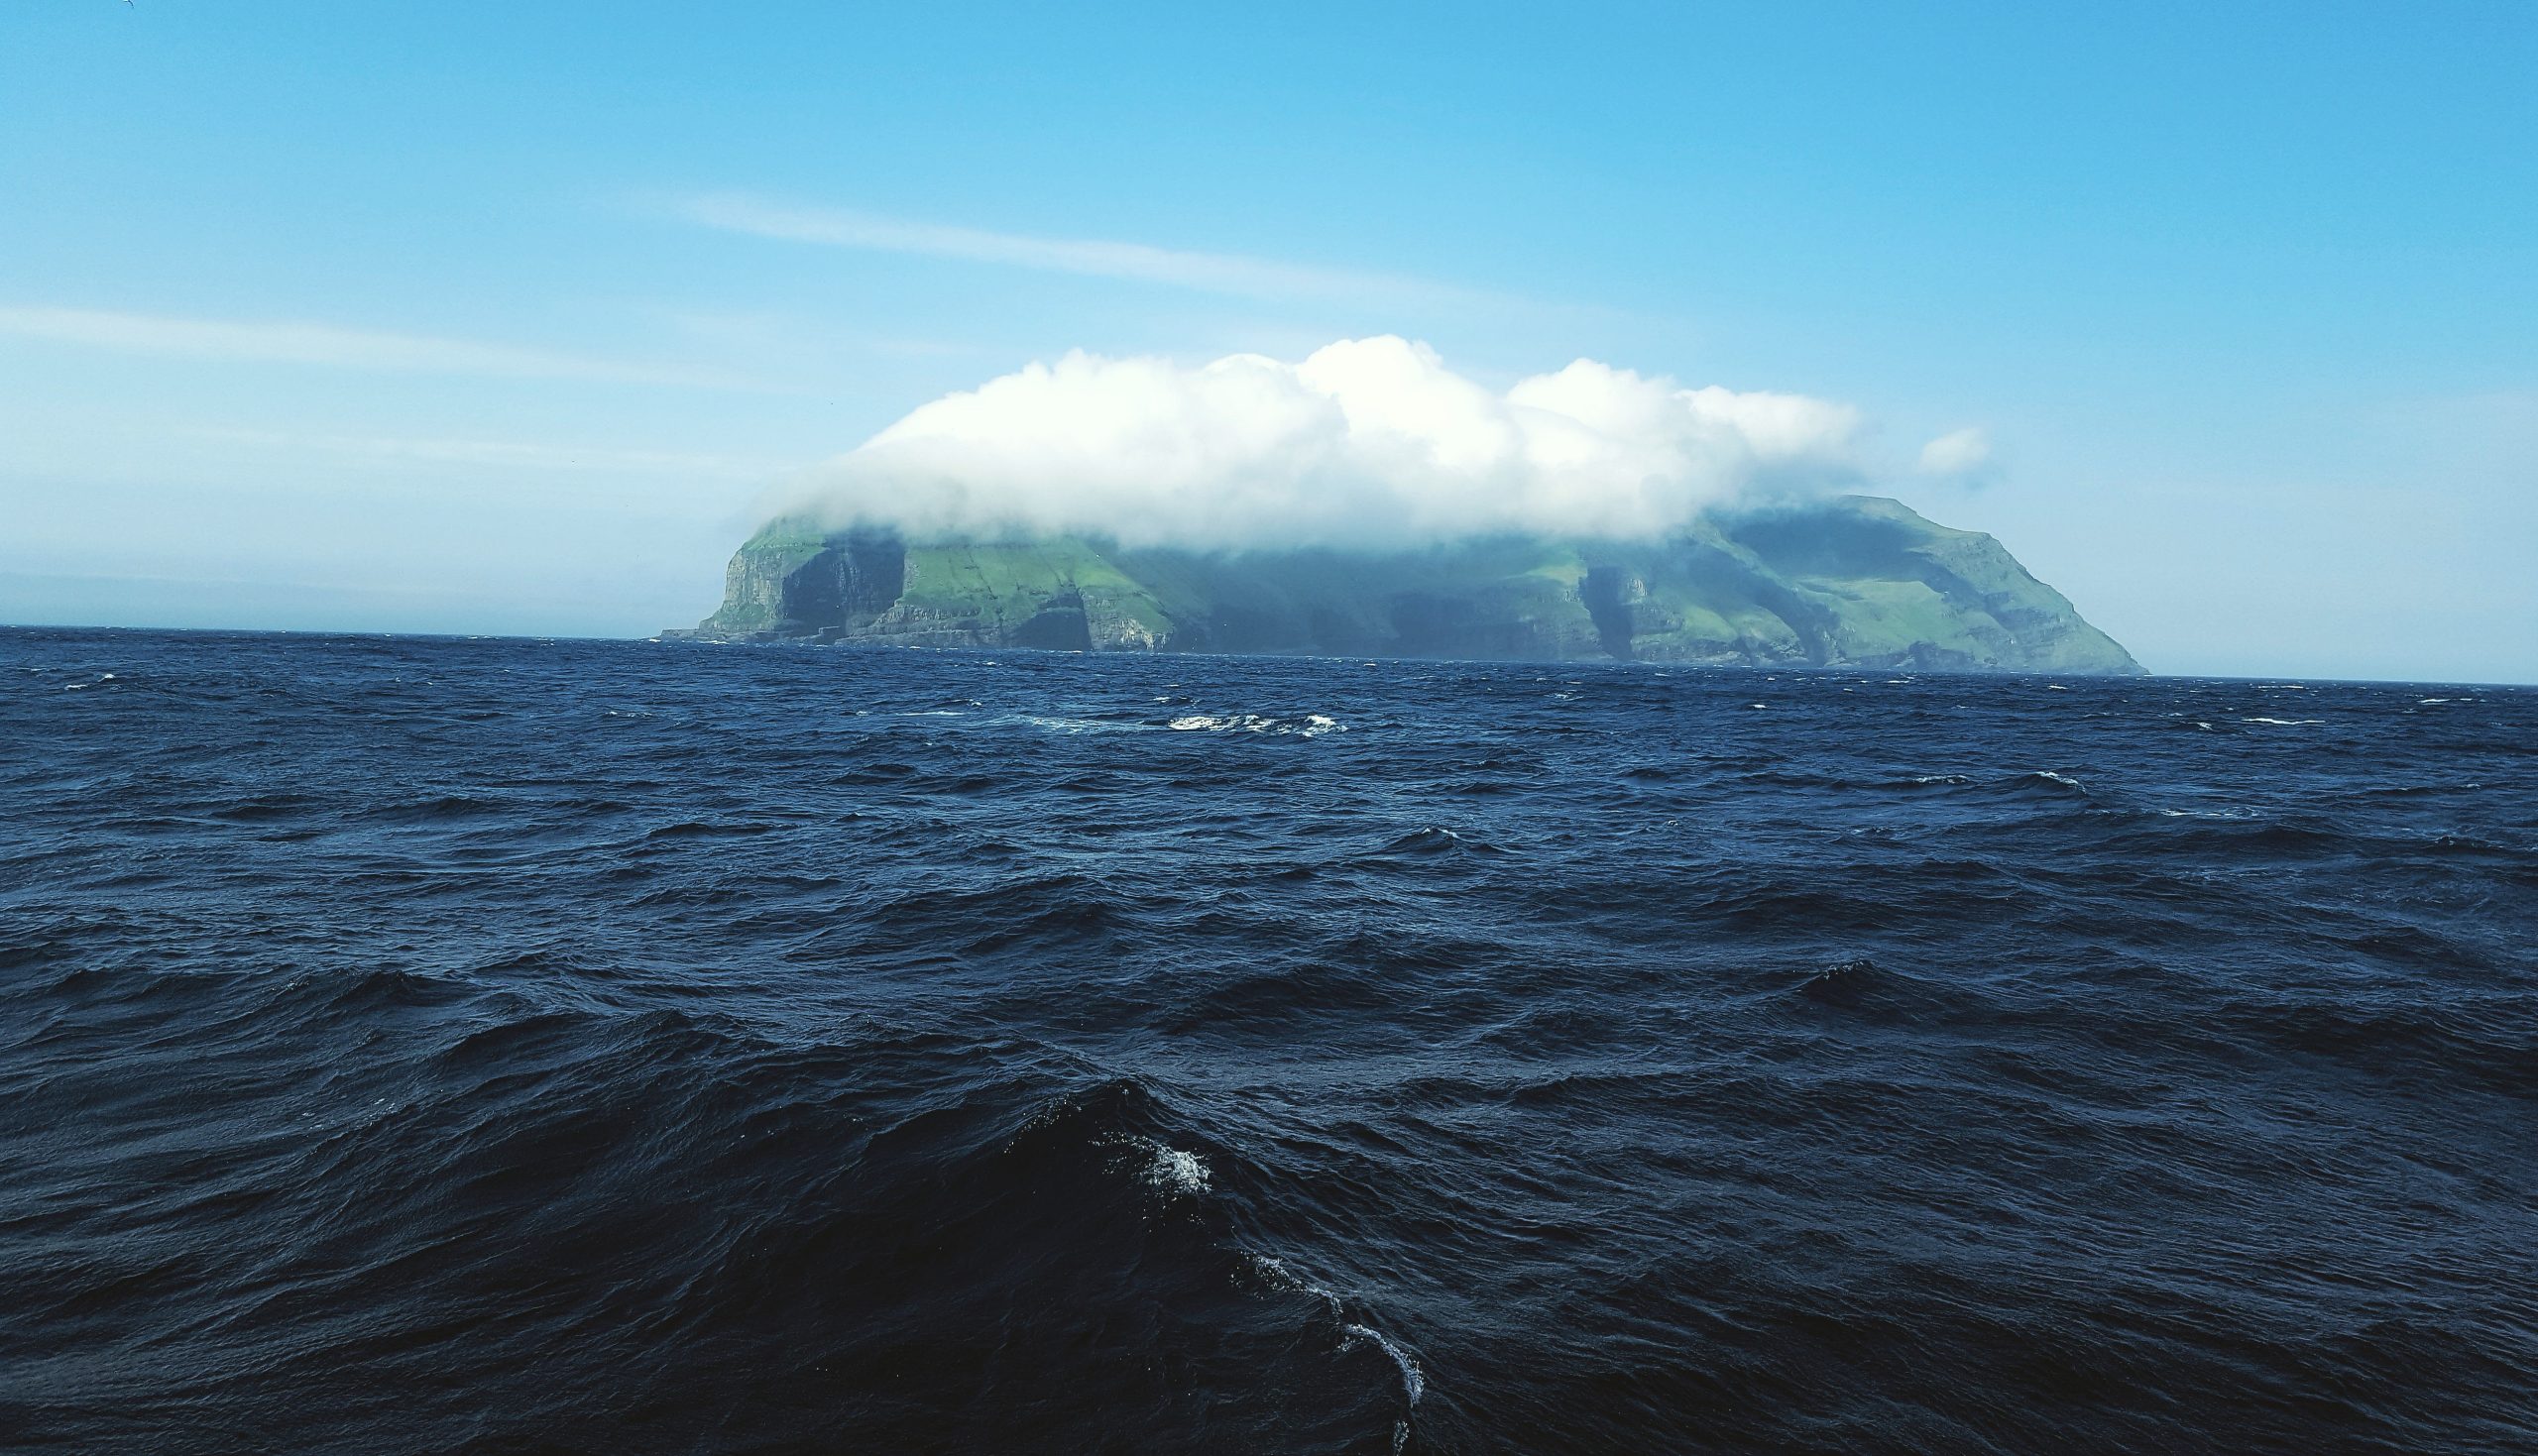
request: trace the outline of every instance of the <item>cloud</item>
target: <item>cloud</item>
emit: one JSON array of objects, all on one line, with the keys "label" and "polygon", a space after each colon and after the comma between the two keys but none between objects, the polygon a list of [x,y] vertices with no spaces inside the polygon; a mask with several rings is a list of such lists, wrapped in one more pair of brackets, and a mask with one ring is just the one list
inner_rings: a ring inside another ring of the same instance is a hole
[{"label": "cloud", "polygon": [[364,330],[304,322],[243,322],[195,319],[65,307],[0,306],[0,333],[103,349],[223,361],[295,364],[346,369],[724,388],[743,387],[740,381],[590,356],[452,339]]},{"label": "cloud", "polygon": [[1177,250],[1126,242],[1044,238],[891,218],[857,211],[793,206],[734,193],[714,193],[675,199],[672,209],[689,220],[726,231],[785,241],[967,261],[1164,284],[1205,291],[1262,297],[1450,296],[1476,299],[1485,295],[1424,280],[1362,272],[1297,266],[1243,256]]},{"label": "cloud", "polygon": [[456,438],[421,438],[340,434],[316,434],[224,427],[193,432],[198,438],[259,449],[388,462],[412,462],[517,471],[657,475],[678,478],[765,479],[784,468],[775,460],[706,453]]},{"label": "cloud", "polygon": [[1240,354],[1200,366],[1073,353],[928,403],[806,478],[783,506],[836,524],[884,523],[919,536],[1090,531],[1141,546],[1403,545],[1515,530],[1637,538],[1676,529],[1704,509],[1758,491],[1805,491],[1855,480],[1859,413],[1847,405],[1791,394],[1689,388],[1584,359],[1497,392],[1448,369],[1429,346],[1390,336],[1334,342],[1297,364]]},{"label": "cloud", "polygon": [[1935,438],[1926,443],[1919,453],[1917,468],[1924,475],[1948,479],[1969,480],[1983,476],[1992,461],[1993,448],[1988,432],[1979,426],[1963,428]]}]

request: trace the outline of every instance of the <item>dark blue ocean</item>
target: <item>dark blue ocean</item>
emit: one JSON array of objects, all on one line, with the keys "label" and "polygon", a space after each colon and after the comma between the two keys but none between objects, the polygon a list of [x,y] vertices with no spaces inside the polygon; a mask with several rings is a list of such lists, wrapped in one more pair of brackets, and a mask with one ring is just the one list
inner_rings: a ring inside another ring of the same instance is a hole
[{"label": "dark blue ocean", "polygon": [[12,630],[0,648],[0,1448],[67,1452],[2513,1452],[2538,1450],[2538,693],[2509,689],[2015,678],[437,639]]}]

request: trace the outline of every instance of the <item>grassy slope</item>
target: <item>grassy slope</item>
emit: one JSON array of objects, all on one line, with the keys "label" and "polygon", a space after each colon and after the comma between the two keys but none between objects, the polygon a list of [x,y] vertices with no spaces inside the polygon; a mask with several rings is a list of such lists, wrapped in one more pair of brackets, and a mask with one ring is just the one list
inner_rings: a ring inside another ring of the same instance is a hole
[{"label": "grassy slope", "polygon": [[1160,636],[1171,628],[1171,617],[1147,587],[1120,570],[1096,546],[1081,538],[1060,537],[1032,543],[947,543],[909,548],[905,590],[900,603],[909,610],[954,617],[971,617],[1008,629],[1030,619],[1055,602],[1079,598],[1090,616],[1105,612],[1139,624]]},{"label": "grassy slope", "polygon": [[[1530,656],[1599,656],[1602,644],[1579,590],[1592,568],[1624,584],[1636,655],[1653,658],[1872,661],[1931,650],[1966,663],[2076,671],[2136,671],[2126,654],[1986,535],[1939,526],[1892,501],[1855,497],[1798,511],[1696,526],[1670,543],[1607,543],[1509,538],[1373,557],[1325,551],[1225,554],[1118,547],[1074,536],[1023,542],[942,542],[909,547],[897,617],[998,639],[1047,610],[1081,601],[1096,645],[1152,644],[1275,651],[1479,650]],[[735,555],[726,606],[708,623],[735,632],[774,628],[783,577],[817,555],[829,538],[808,521],[774,520]]]},{"label": "grassy slope", "polygon": [[1377,557],[1319,551],[1215,555],[1164,549],[1118,550],[1113,558],[1148,589],[1176,621],[1211,632],[1220,645],[1257,648],[1274,641],[1328,651],[1374,650],[1395,640],[1406,613],[1416,618],[1426,598],[1431,614],[1460,622],[1460,629],[1485,634],[1530,634],[1554,645],[1594,634],[1577,597],[1576,584],[1586,568],[1574,549],[1562,543],[1514,539],[1480,542],[1445,550],[1396,553]]}]

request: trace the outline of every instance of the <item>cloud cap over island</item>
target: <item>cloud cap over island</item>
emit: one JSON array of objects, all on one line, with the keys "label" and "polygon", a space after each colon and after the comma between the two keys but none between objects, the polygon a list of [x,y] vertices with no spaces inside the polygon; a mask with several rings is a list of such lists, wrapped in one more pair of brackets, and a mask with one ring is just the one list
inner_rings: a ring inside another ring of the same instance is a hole
[{"label": "cloud cap over island", "polygon": [[1395,547],[1513,531],[1643,539],[1673,531],[1709,507],[1753,494],[1808,492],[1857,482],[1862,418],[1853,406],[1797,394],[1692,387],[1583,359],[1499,392],[1454,372],[1426,344],[1385,336],[1334,342],[1296,364],[1244,353],[1192,367],[1157,358],[1106,358],[1077,351],[929,402],[800,481],[779,506],[830,525],[884,524],[918,537],[1095,533],[1132,544],[1200,548]]}]

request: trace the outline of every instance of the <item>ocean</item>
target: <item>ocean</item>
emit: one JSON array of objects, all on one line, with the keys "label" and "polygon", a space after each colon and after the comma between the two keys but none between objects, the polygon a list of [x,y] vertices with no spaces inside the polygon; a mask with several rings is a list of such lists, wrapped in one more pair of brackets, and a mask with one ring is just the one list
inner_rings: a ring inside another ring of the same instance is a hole
[{"label": "ocean", "polygon": [[13,629],[0,653],[0,1448],[67,1452],[2530,1452],[2538,1420],[2538,690],[1859,673]]}]

